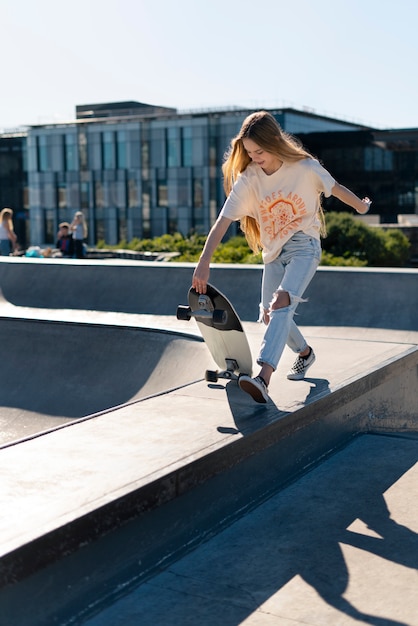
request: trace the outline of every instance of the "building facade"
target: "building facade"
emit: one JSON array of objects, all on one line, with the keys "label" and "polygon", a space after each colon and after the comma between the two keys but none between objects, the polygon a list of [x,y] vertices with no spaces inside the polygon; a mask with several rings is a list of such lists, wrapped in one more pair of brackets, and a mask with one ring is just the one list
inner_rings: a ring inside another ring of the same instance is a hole
[{"label": "building facade", "polygon": [[[88,243],[95,246],[100,240],[110,244],[178,232],[186,235],[192,232],[206,233],[215,220],[224,200],[221,166],[231,139],[238,132],[243,120],[252,111],[240,109],[179,113],[173,109],[133,102],[78,106],[76,119],[67,123],[32,126],[19,138],[20,166],[13,171],[6,153],[11,147],[10,138],[0,136],[0,176],[10,194],[1,196],[3,206],[11,206],[18,214],[29,214],[30,245],[54,245],[59,222],[71,221],[75,212],[82,209],[89,227]],[[371,213],[378,213],[382,222],[395,221],[398,213],[418,213],[418,130],[382,131],[294,109],[269,109],[285,130],[298,136],[310,151],[320,159],[337,180],[361,196],[369,195],[373,200]],[[330,199],[326,208],[342,209]]]},{"label": "building facade", "polygon": [[[399,214],[418,214],[418,129],[390,130],[374,130],[370,129],[348,132],[311,133],[299,136],[304,143],[324,164],[337,180],[357,193],[360,197],[369,196],[373,201],[370,213],[379,215],[381,223],[392,224],[397,223]],[[341,203],[333,197],[325,201],[326,210],[341,210]]]},{"label": "building facade", "polygon": [[[221,172],[223,157],[231,139],[238,131],[244,118],[250,111],[237,110],[184,114],[158,108],[133,111],[123,103],[119,103],[119,110],[114,103],[105,107],[106,115],[99,115],[94,105],[86,105],[78,119],[71,123],[30,127],[27,141],[31,238],[32,244],[52,244],[60,221],[70,221],[75,211],[83,210],[89,224],[89,242],[92,246],[101,240],[112,245],[124,240],[153,237],[167,233],[207,232],[214,221],[224,200]],[[284,129],[294,132],[346,131],[357,128],[346,123],[290,110],[271,111]]]},{"label": "building facade", "polygon": [[26,247],[29,237],[29,204],[28,183],[27,160],[27,151],[26,147],[27,143],[26,133],[18,132],[11,132],[0,137],[0,209],[7,207],[12,208],[14,212],[13,218],[15,230],[22,247]]}]

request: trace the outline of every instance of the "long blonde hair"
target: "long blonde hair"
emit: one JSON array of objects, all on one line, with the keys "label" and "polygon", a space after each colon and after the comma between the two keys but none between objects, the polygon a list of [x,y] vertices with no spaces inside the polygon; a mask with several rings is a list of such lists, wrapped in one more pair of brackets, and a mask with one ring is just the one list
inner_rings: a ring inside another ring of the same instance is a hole
[{"label": "long blonde hair", "polygon": [[3,209],[0,213],[0,223],[6,222],[10,231],[13,232],[13,223],[12,219],[13,215],[13,210],[9,208],[3,208]]},{"label": "long blonde hair", "polygon": [[[277,156],[282,162],[296,162],[303,159],[313,157],[296,138],[283,130],[271,113],[264,111],[258,111],[248,116],[244,121],[239,132],[231,141],[230,147],[226,154],[222,168],[224,179],[224,190],[227,196],[231,191],[235,181],[252,161],[244,147],[243,139],[251,139],[264,150]],[[261,248],[259,223],[252,217],[248,216],[241,219],[241,227],[252,250],[257,254]],[[321,209],[321,221],[323,222]]]}]

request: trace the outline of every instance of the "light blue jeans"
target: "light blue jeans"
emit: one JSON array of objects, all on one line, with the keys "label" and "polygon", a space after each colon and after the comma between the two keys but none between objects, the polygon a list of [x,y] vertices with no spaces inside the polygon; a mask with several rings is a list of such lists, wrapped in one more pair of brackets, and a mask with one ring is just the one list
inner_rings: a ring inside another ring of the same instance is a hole
[{"label": "light blue jeans", "polygon": [[298,304],[305,301],[302,297],[304,292],[314,275],[321,259],[321,247],[318,239],[297,231],[284,246],[280,254],[275,260],[264,267],[262,286],[262,300],[260,306],[261,316],[264,309],[268,310],[277,291],[282,290],[288,292],[291,305],[270,311],[270,320],[265,333],[257,361],[259,365],[265,363],[276,369],[286,343],[296,353],[302,352],[308,345],[293,319]]}]

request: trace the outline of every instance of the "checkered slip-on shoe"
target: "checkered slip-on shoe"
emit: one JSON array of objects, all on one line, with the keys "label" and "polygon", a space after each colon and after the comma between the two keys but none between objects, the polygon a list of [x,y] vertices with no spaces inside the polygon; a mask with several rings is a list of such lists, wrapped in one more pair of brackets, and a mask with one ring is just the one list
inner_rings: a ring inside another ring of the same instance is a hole
[{"label": "checkered slip-on shoe", "polygon": [[287,375],[288,380],[300,380],[304,379],[307,371],[311,365],[315,362],[316,358],[313,350],[311,347],[311,351],[308,357],[304,358],[299,355]]}]

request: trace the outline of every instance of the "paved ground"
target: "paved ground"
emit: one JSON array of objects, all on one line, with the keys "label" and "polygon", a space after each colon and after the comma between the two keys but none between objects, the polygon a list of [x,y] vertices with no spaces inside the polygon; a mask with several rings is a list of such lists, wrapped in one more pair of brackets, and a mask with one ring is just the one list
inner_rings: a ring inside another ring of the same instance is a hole
[{"label": "paved ground", "polygon": [[347,626],[357,624],[370,624],[378,626],[416,626],[418,622],[418,447],[418,439],[365,435],[289,487],[154,578],[123,596],[112,605],[84,623],[88,626],[132,626],[137,625],[186,626],[235,626],[244,624],[250,626]]}]

